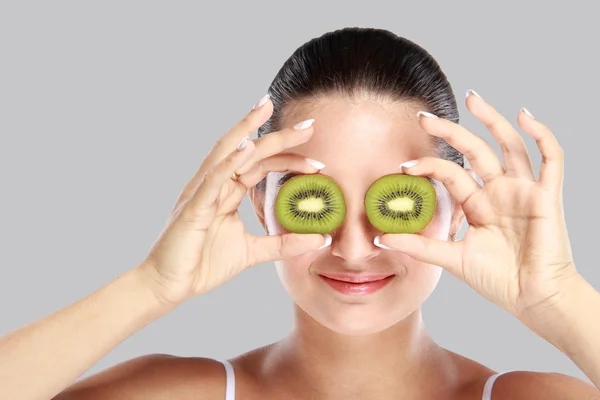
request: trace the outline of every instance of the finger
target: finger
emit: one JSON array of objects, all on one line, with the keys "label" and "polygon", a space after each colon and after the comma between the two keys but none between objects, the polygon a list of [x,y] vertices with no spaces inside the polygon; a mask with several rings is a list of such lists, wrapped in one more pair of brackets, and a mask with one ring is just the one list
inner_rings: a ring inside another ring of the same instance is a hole
[{"label": "finger", "polygon": [[241,175],[253,168],[255,164],[261,160],[279,153],[290,148],[297,146],[308,141],[314,132],[313,123],[315,119],[309,119],[298,123],[292,127],[267,134],[256,140],[255,139],[256,150],[251,160],[236,172]]},{"label": "finger", "polygon": [[405,173],[411,175],[426,176],[441,182],[446,188],[452,197],[462,206],[471,196],[479,191],[481,187],[477,181],[463,168],[454,162],[436,157],[424,157],[417,160],[417,164],[407,167],[401,164],[400,167]]},{"label": "finger", "polygon": [[237,123],[224,135],[216,142],[206,160],[208,161],[207,169],[211,169],[215,165],[223,160],[246,136],[250,137],[253,133],[269,119],[273,110],[273,105],[268,94],[264,96],[257,104],[264,102],[262,106],[254,108],[247,113],[244,118]]},{"label": "finger", "polygon": [[472,167],[485,183],[495,178],[504,174],[504,169],[499,159],[494,151],[487,142],[460,125],[451,121],[441,118],[429,113],[419,112],[417,116],[422,115],[428,118],[419,118],[421,125],[427,133],[443,139],[449,144],[460,152],[465,155]]},{"label": "finger", "polygon": [[384,234],[379,237],[379,245],[383,245],[406,254],[419,261],[439,266],[447,270],[452,274],[461,279],[464,280],[462,272],[462,250],[463,244],[460,242],[451,242],[437,239],[417,234]]},{"label": "finger", "polygon": [[238,150],[236,149],[213,169],[207,172],[193,194],[183,205],[183,212],[192,218],[202,213],[202,211],[214,205],[225,183],[230,180],[235,170],[243,165],[251,156],[255,148],[253,141],[249,140],[245,148]]},{"label": "finger", "polygon": [[[245,138],[250,136],[271,117],[273,106],[268,94],[256,103],[255,107],[240,121],[235,125],[223,136],[219,138],[203,161],[198,169],[182,190],[173,208],[176,209],[192,195],[208,170],[212,169],[219,163],[229,154],[242,144]],[[261,102],[265,102],[262,106],[258,107]]]},{"label": "finger", "polygon": [[269,172],[281,172],[292,171],[300,173],[310,174],[318,172],[321,168],[317,168],[313,162],[297,154],[278,154],[262,160],[253,166],[253,168],[239,177],[238,181],[242,182],[247,188],[253,187],[266,177]]},{"label": "finger", "polygon": [[279,172],[292,171],[304,174],[312,174],[318,172],[319,168],[315,167],[308,159],[296,154],[278,154],[262,160],[261,160],[252,167],[252,169],[237,178],[237,182],[241,183],[239,184],[223,203],[221,212],[225,213],[230,212],[238,208],[240,203],[247,192],[247,189],[254,187],[270,172]]},{"label": "finger", "polygon": [[523,108],[519,114],[518,118],[518,122],[522,129],[530,136],[535,139],[542,156],[542,163],[540,170],[539,182],[543,185],[556,190],[561,190],[563,186],[564,176],[564,151],[555,136],[549,128],[534,118],[529,116],[529,111]]},{"label": "finger", "polygon": [[253,266],[265,262],[280,261],[313,251],[319,250],[328,246],[331,244],[331,236],[328,234],[323,235],[319,234],[307,234],[285,233],[280,235],[266,236],[255,236],[248,233],[246,239],[248,252],[248,266]]},{"label": "finger", "polygon": [[506,170],[506,172],[513,176],[524,177],[531,180],[535,180],[535,177],[530,157],[524,141],[522,137],[514,128],[512,124],[477,94],[470,96],[473,91],[469,90],[467,93],[467,107],[472,114],[480,121],[484,124],[499,144],[501,149]]}]

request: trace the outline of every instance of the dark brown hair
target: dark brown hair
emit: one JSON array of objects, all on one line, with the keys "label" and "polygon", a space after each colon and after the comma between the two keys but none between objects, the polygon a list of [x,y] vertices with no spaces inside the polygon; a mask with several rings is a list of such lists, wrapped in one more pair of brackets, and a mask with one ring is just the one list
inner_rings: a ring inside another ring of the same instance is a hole
[{"label": "dark brown hair", "polygon": [[[371,28],[349,27],[326,33],[303,44],[287,59],[275,77],[268,90],[274,106],[272,117],[258,130],[258,137],[280,129],[283,117],[297,105],[328,96],[349,97],[358,93],[365,93],[382,98],[419,105],[423,111],[428,111],[442,118],[458,122],[459,118],[456,100],[450,84],[447,78],[434,58],[424,49],[411,41],[386,30]],[[464,168],[464,156],[443,140],[432,136],[433,147],[439,157],[455,162]],[[256,188],[264,190],[264,178]]]}]

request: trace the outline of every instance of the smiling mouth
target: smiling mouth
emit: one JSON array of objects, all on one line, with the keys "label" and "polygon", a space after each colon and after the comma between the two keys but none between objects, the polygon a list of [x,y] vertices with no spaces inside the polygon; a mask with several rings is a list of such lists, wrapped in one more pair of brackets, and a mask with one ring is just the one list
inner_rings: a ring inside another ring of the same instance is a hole
[{"label": "smiling mouth", "polygon": [[321,276],[330,279],[342,282],[349,283],[367,283],[379,281],[390,277],[396,274],[377,274],[363,275],[341,274],[330,274],[322,273]]},{"label": "smiling mouth", "polygon": [[345,295],[366,295],[374,293],[385,287],[389,282],[393,280],[396,275],[394,274],[370,275],[349,275],[327,274],[319,274],[319,278],[336,291]]}]

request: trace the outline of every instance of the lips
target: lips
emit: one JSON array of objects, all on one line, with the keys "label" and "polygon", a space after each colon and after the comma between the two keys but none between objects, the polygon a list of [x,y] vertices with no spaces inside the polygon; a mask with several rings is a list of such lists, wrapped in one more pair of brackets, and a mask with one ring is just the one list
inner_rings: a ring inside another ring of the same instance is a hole
[{"label": "lips", "polygon": [[381,280],[393,275],[395,274],[360,274],[362,275],[356,274],[335,274],[321,273],[320,275],[324,276],[324,277],[339,281],[351,283],[355,283],[372,282]]},{"label": "lips", "polygon": [[373,293],[385,287],[395,276],[394,274],[378,274],[360,275],[338,274],[319,274],[320,279],[326,283],[336,291],[346,295],[365,295]]}]

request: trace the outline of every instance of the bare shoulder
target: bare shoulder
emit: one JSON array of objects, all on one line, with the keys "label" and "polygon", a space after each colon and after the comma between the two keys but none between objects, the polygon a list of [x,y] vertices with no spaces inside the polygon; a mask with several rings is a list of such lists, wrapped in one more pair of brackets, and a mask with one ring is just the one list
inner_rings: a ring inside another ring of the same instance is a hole
[{"label": "bare shoulder", "polygon": [[181,357],[164,354],[151,354],[125,361],[77,382],[58,395],[52,400],[91,400],[110,399],[147,400],[171,398],[197,400],[225,399],[225,387],[226,377],[223,364],[213,359],[193,357]]},{"label": "bare shoulder", "polygon": [[493,387],[493,392],[492,399],[497,400],[507,399],[514,400],[538,398],[548,400],[600,400],[600,392],[595,386],[588,382],[565,374],[557,373],[550,373],[526,371],[512,371],[504,374],[498,377]]},{"label": "bare shoulder", "polygon": [[[494,381],[491,400],[529,400],[533,399],[556,400],[600,400],[600,392],[595,386],[588,382],[565,374],[557,373],[548,373],[528,371],[510,371],[502,374]],[[461,371],[461,375],[465,377],[463,386],[456,398],[481,399],[483,389],[488,378],[497,372],[473,360],[448,350],[455,361],[457,368]]]}]

